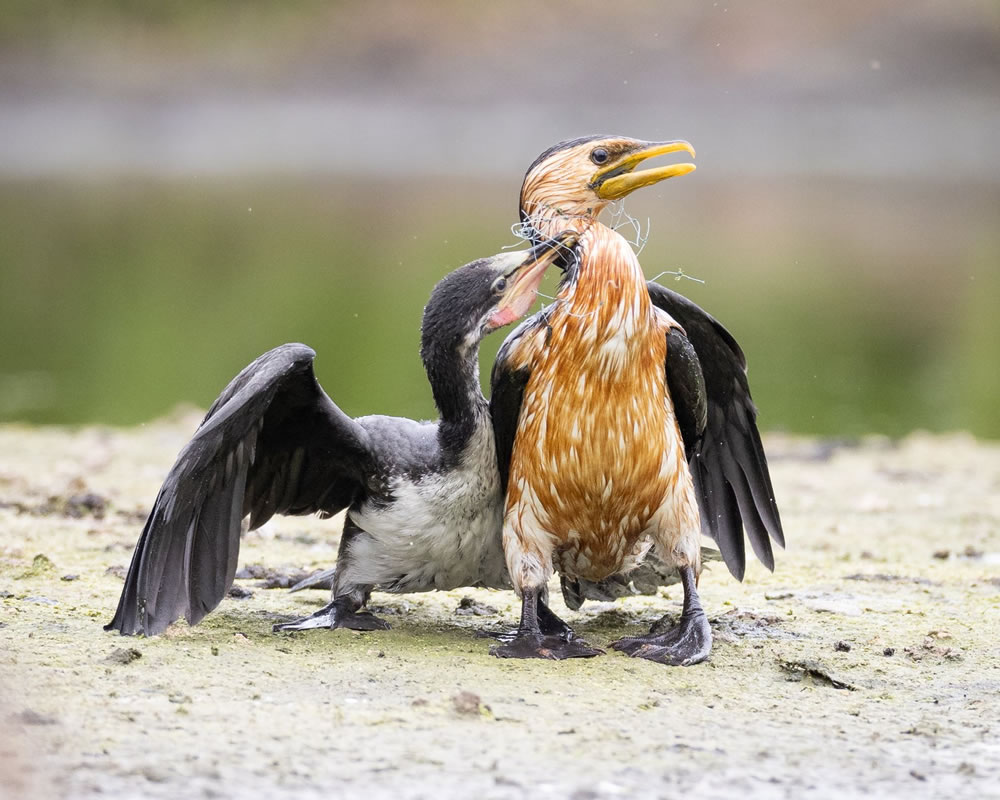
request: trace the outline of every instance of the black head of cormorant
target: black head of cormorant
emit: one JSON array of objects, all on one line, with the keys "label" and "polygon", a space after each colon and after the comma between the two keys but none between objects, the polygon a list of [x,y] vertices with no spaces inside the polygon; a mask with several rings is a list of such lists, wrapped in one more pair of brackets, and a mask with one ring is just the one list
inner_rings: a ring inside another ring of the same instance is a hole
[{"label": "black head of cormorant", "polygon": [[[480,388],[478,355],[480,342],[485,335],[518,319],[527,312],[534,300],[536,290],[555,253],[549,245],[543,244],[539,249],[544,256],[525,267],[523,252],[515,251],[477,260],[448,274],[436,285],[424,310],[421,331],[421,356],[441,420],[440,436],[445,451],[453,454],[459,452],[479,419],[488,411]],[[571,258],[571,247],[565,244],[565,250],[558,260],[565,266]]]},{"label": "black head of cormorant", "polygon": [[571,232],[530,248],[476,261],[446,277],[434,290],[423,320],[422,355],[442,420],[434,424],[387,416],[348,417],[325,394],[313,372],[314,351],[301,344],[283,345],[263,355],[242,371],[221,394],[165,479],[135,550],[115,617],[106,627],[127,634],[157,635],[182,614],[193,625],[219,604],[230,587],[236,571],[242,520],[249,515],[252,530],[276,514],[331,514],[347,509],[331,605],[322,611],[287,627],[343,626],[367,630],[387,625],[361,608],[375,585],[389,591],[414,591],[482,583],[506,585],[500,541],[500,492],[493,435],[475,367],[481,337],[527,312],[546,267],[568,252],[576,240]]}]

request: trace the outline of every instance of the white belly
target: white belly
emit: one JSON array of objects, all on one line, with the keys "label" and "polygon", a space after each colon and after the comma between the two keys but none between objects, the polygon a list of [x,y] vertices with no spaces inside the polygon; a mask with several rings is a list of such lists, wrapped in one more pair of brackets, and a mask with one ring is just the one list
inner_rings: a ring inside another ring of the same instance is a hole
[{"label": "white belly", "polygon": [[403,592],[442,590],[477,585],[499,588],[509,587],[501,539],[502,501],[498,477],[495,470],[466,466],[450,472],[425,476],[417,483],[401,478],[391,489],[396,501],[387,507],[368,504],[349,513],[353,521],[364,532],[351,541],[347,578],[352,583],[378,586],[384,591]]}]

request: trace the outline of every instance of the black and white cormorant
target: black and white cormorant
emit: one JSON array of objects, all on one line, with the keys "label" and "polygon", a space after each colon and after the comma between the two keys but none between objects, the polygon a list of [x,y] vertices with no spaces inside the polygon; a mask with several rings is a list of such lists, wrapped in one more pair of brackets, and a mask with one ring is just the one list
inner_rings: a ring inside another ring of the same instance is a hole
[{"label": "black and white cormorant", "polygon": [[348,417],[325,394],[313,372],[314,351],[302,344],[287,344],[265,353],[241,372],[220,395],[166,477],[136,547],[115,616],[106,628],[124,634],[156,635],[182,615],[193,626],[220,603],[234,581],[243,519],[249,515],[252,530],[275,515],[334,514],[347,508],[330,605],[314,615],[276,628],[344,627],[367,630],[389,627],[363,608],[373,588],[391,592],[411,592],[474,585],[509,587],[500,536],[502,497],[489,410],[479,386],[478,351],[483,336],[527,313],[546,267],[570,253],[576,237],[568,233],[525,250],[477,260],[447,275],[435,288],[423,314],[421,354],[441,420],[429,423],[388,416]]},{"label": "black and white cormorant", "polygon": [[[734,337],[712,315],[681,295],[645,278],[635,286],[630,265],[625,276],[595,274],[603,260],[593,247],[578,246],[556,302],[524,322],[505,339],[493,371],[491,406],[501,479],[507,491],[516,433],[528,414],[549,441],[522,448],[522,460],[529,472],[564,457],[563,466],[550,474],[554,507],[580,503],[599,518],[590,522],[620,525],[624,514],[613,506],[627,495],[607,470],[611,460],[600,457],[601,435],[620,433],[615,421],[595,423],[586,417],[612,407],[622,395],[646,402],[650,398],[641,388],[599,375],[587,382],[591,362],[631,361],[619,344],[632,318],[620,312],[626,289],[660,318],[672,320],[668,361],[647,367],[668,389],[679,429],[671,448],[686,462],[690,493],[696,500],[700,529],[717,543],[719,552],[703,547],[693,560],[721,558],[735,578],[742,580],[746,564],[746,541],[767,569],[775,568],[771,539],[783,547],[784,538],[747,377],[746,358]],[[686,142],[649,143],[617,136],[590,136],[558,143],[541,154],[524,175],[519,206],[522,233],[535,241],[570,227],[586,245],[601,228],[594,224],[603,207],[639,188],[694,170],[694,165],[676,164],[653,169],[636,170],[644,160],[668,152],[693,151]],[[634,569],[601,577],[578,570],[561,570],[562,597],[569,608],[578,609],[586,599],[607,600],[641,591],[654,594],[660,584],[683,583],[685,602],[682,626],[671,629],[665,616],[648,638],[632,637],[615,645],[631,654],[673,663],[694,663],[706,656],[712,637],[695,591],[695,567],[682,564],[668,552],[662,559],[651,553]],[[563,352],[556,369],[535,385],[542,400],[560,386],[582,386],[579,396],[561,405],[523,412],[524,395],[536,364],[530,363],[553,345],[554,323],[588,331],[576,353]],[[526,650],[552,659],[599,654],[580,640],[547,607],[543,590],[536,605],[544,646]],[[581,275],[601,290],[578,309],[567,312],[567,287],[580,281]],[[589,469],[602,479],[601,497],[576,496]],[[532,338],[536,349],[518,364],[511,354]],[[336,571],[330,570],[305,580],[294,589],[317,585]],[[688,524],[688,546],[694,549],[699,524]],[[629,460],[629,450],[614,439],[612,450]],[[653,417],[643,412],[634,421],[640,431]],[[608,395],[583,399],[598,386]],[[620,568],[634,567],[637,559],[623,558]],[[574,531],[568,538],[583,539],[589,531]],[[599,320],[601,313],[618,310],[603,324]],[[543,571],[554,566],[543,557],[538,560]],[[657,333],[656,347],[663,348],[666,338]],[[557,440],[552,435],[562,426],[566,435]],[[499,655],[515,655],[510,648],[498,648]],[[556,547],[556,556],[562,561],[564,548]],[[654,484],[644,475],[638,485]],[[602,501],[605,490],[615,502]],[[530,601],[525,609],[532,625]]]}]

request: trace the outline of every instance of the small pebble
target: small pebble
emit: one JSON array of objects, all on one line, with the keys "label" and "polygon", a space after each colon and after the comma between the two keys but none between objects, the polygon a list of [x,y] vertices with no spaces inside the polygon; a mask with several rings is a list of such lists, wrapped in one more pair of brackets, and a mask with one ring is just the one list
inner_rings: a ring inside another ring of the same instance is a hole
[{"label": "small pebble", "polygon": [[452,698],[455,710],[460,714],[467,715],[478,715],[480,712],[480,698],[477,694],[467,691],[461,691]]},{"label": "small pebble", "polygon": [[165,771],[153,766],[148,766],[143,768],[141,774],[149,781],[155,783],[163,783],[169,781],[169,775]]},{"label": "small pebble", "polygon": [[851,649],[851,644],[845,641],[839,641],[835,643],[834,649],[839,652],[849,652]]},{"label": "small pebble", "polygon": [[53,599],[41,596],[29,596],[24,598],[25,602],[37,604],[53,606],[58,605],[58,601]]},{"label": "small pebble", "polygon": [[454,613],[458,615],[491,616],[499,613],[495,607],[475,601],[473,598],[466,596],[461,599],[458,607]]},{"label": "small pebble", "polygon": [[890,647],[886,647],[883,651],[883,655],[887,657],[892,657],[895,653],[895,648]]},{"label": "small pebble", "polygon": [[87,492],[71,496],[65,503],[64,515],[78,519],[88,513],[102,519],[109,504],[107,498],[92,492]]},{"label": "small pebble", "polygon": [[52,716],[41,714],[31,709],[27,709],[22,712],[14,716],[14,719],[26,725],[50,725],[56,723],[56,719]]},{"label": "small pebble", "polygon": [[115,663],[125,665],[129,664],[141,658],[143,653],[132,646],[131,648],[117,648],[110,653],[105,659],[106,662]]}]

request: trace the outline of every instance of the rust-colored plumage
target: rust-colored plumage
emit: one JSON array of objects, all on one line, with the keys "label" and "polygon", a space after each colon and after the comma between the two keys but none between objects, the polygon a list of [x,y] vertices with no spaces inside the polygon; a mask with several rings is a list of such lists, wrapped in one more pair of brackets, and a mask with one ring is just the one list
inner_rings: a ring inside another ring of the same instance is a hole
[{"label": "rust-colored plumage", "polygon": [[512,366],[531,365],[512,456],[505,519],[505,547],[515,587],[545,583],[553,566],[569,576],[598,580],[636,565],[650,536],[673,562],[698,566],[698,508],[691,489],[684,452],[665,381],[666,332],[674,322],[651,304],[645,280],[632,249],[620,235],[594,219],[567,221],[582,229],[578,247],[578,277],[563,288],[545,326],[522,338],[509,354]]},{"label": "rust-colored plumage", "polygon": [[565,277],[555,303],[509,337],[494,366],[492,410],[502,475],[507,485],[503,540],[511,581],[522,599],[521,623],[514,641],[493,650],[498,656],[560,658],[593,656],[600,653],[574,637],[567,627],[557,636],[540,628],[539,601],[554,570],[570,581],[598,581],[634,567],[652,544],[664,561],[679,568],[685,588],[686,626],[677,634],[651,633],[649,642],[667,663],[693,663],[707,656],[711,642],[706,618],[698,605],[695,584],[700,568],[700,527],[699,506],[667,374],[675,345],[694,406],[684,405],[684,422],[704,427],[704,388],[697,360],[682,329],[666,311],[654,304],[636,256],[623,237],[596,219],[606,205],[639,187],[691,171],[694,165],[676,165],[635,172],[636,165],[653,155],[692,149],[686,142],[649,143],[618,137],[593,137],[560,144],[541,155],[527,172],[521,194],[521,222],[534,238],[571,230],[577,232],[576,263]]},{"label": "rust-colored plumage", "polygon": [[681,296],[645,279],[635,254],[623,237],[597,220],[607,204],[639,188],[693,171],[692,163],[635,170],[646,159],[670,153],[695,151],[685,141],[646,142],[620,137],[589,137],[557,144],[530,166],[521,189],[521,226],[534,239],[569,231],[577,232],[576,263],[568,268],[555,302],[512,333],[502,347],[493,370],[491,408],[500,472],[506,491],[503,543],[510,577],[523,602],[517,636],[492,652],[501,657],[548,658],[590,657],[600,652],[582,642],[542,602],[552,571],[560,571],[564,597],[575,608],[589,585],[631,569],[652,544],[663,562],[677,568],[684,591],[684,610],[677,625],[664,616],[647,634],[624,638],[611,645],[627,654],[669,664],[686,665],[704,660],[711,650],[711,630],[697,595],[701,526],[715,538],[732,573],[741,578],[745,564],[744,525],[754,551],[768,568],[774,565],[769,539],[784,541],[746,379],[744,355],[732,337],[712,317]]}]

